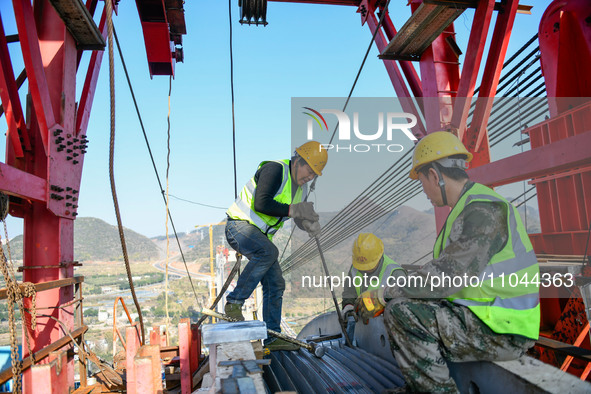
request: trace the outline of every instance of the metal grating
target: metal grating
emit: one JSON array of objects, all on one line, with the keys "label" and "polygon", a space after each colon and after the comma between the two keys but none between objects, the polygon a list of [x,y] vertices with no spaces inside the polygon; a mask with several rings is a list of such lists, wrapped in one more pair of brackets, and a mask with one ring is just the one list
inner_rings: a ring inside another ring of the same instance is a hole
[{"label": "metal grating", "polygon": [[66,27],[76,41],[78,49],[87,50],[102,50],[107,45],[88,10],[81,0],[50,0],[50,2],[63,21]]},{"label": "metal grating", "polygon": [[381,59],[398,60],[411,60],[415,61],[420,60],[421,55],[444,30],[465,11],[467,5],[459,4],[448,5],[434,4],[430,4],[423,2],[399,31],[385,49],[379,56]]}]

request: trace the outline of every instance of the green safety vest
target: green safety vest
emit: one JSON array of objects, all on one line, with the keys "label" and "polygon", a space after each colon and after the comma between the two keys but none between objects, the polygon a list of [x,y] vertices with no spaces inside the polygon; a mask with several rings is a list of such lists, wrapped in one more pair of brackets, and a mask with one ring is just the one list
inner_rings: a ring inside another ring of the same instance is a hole
[{"label": "green safety vest", "polygon": [[514,334],[537,340],[539,336],[540,316],[539,289],[539,266],[528,235],[516,208],[504,198],[488,187],[476,183],[463,194],[448,216],[446,222],[435,243],[433,255],[437,259],[447,244],[453,223],[468,203],[477,202],[492,202],[504,204],[507,214],[508,239],[503,249],[493,256],[484,271],[478,276],[481,280],[479,286],[468,286],[448,297],[450,301],[467,307],[496,333],[503,334]]},{"label": "green safety vest", "polygon": [[[230,218],[238,220],[244,220],[257,227],[271,240],[273,236],[283,225],[284,221],[288,220],[290,217],[277,217],[268,215],[255,211],[255,197],[256,184],[254,175],[242,189],[238,197],[230,207],[226,213]],[[292,200],[290,165],[290,160],[282,160],[280,161],[272,161],[282,165],[283,169],[283,177],[281,185],[274,196],[274,200],[280,203],[287,204],[293,204],[301,202],[303,193],[306,191],[306,185],[298,188]],[[264,161],[259,164],[257,171],[265,164],[270,161]]]},{"label": "green safety vest", "polygon": [[[377,289],[381,287],[386,288],[388,285],[387,278],[390,277],[395,270],[405,270],[400,265],[395,262],[390,258],[384,254],[384,259],[382,263],[382,267],[378,275],[371,275],[372,276],[376,276],[379,278],[379,282],[377,286],[369,286],[365,291],[373,290]],[[364,272],[358,270],[352,266],[351,269],[351,278],[359,277],[362,281]],[[361,287],[354,286],[356,290],[358,298],[361,293]]]}]

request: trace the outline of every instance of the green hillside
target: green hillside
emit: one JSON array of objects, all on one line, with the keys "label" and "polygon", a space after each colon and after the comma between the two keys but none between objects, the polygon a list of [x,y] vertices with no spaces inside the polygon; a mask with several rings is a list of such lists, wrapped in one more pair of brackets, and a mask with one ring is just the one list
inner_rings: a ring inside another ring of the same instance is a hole
[{"label": "green hillside", "polygon": [[[77,261],[123,261],[119,232],[117,227],[109,224],[100,219],[88,217],[82,217],[75,220],[74,227],[74,259]],[[156,260],[159,255],[158,247],[148,238],[129,229],[125,228],[124,231],[128,254],[130,261],[147,261]],[[12,256],[14,260],[22,260],[22,234],[10,241]]]}]

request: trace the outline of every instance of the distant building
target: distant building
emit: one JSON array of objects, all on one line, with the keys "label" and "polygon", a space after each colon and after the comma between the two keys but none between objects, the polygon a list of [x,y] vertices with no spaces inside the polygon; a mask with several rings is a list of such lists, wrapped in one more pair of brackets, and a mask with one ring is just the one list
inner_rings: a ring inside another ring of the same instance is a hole
[{"label": "distant building", "polygon": [[108,320],[109,318],[109,312],[104,310],[99,310],[98,315],[98,319],[100,322],[104,322]]},{"label": "distant building", "polygon": [[101,290],[103,294],[106,294],[113,293],[118,290],[118,289],[112,286],[101,286]]}]

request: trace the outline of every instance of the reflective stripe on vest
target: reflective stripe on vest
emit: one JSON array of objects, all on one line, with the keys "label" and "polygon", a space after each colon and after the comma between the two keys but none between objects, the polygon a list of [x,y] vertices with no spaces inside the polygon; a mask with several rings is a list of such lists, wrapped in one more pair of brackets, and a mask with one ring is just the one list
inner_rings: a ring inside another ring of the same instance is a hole
[{"label": "reflective stripe on vest", "polygon": [[[247,221],[258,228],[271,239],[276,232],[283,226],[283,222],[289,219],[289,217],[276,217],[268,215],[255,211],[254,206],[255,203],[254,198],[256,190],[256,184],[254,176],[245,184],[238,197],[226,212],[228,216],[234,219]],[[297,203],[302,201],[302,196],[306,190],[306,185],[298,188],[292,202],[291,178],[289,164],[290,160],[272,161],[283,166],[282,182],[273,199],[279,203],[288,204]],[[257,171],[265,164],[270,161],[265,161],[260,163]]]},{"label": "reflective stripe on vest", "polygon": [[466,306],[496,333],[520,335],[537,340],[539,333],[540,316],[539,293],[539,271],[539,266],[528,235],[516,208],[505,199],[488,187],[476,183],[463,194],[448,216],[444,227],[438,236],[433,251],[434,258],[438,258],[448,241],[453,223],[468,203],[477,202],[493,202],[503,204],[507,215],[508,239],[503,249],[493,256],[484,270],[479,276],[480,285],[467,287],[446,298],[454,303]]},{"label": "reflective stripe on vest", "polygon": [[[390,258],[384,254],[384,259],[382,263],[382,267],[378,275],[379,281],[376,286],[371,286],[371,278],[376,277],[376,275],[369,276],[369,285],[366,291],[388,286],[387,280],[392,274],[396,270],[404,270],[400,265],[395,262]],[[352,266],[351,269],[351,276],[353,280],[357,277],[359,277],[359,282],[363,284],[363,278],[364,272],[358,270]],[[358,297],[361,293],[361,286],[354,286]]]}]

